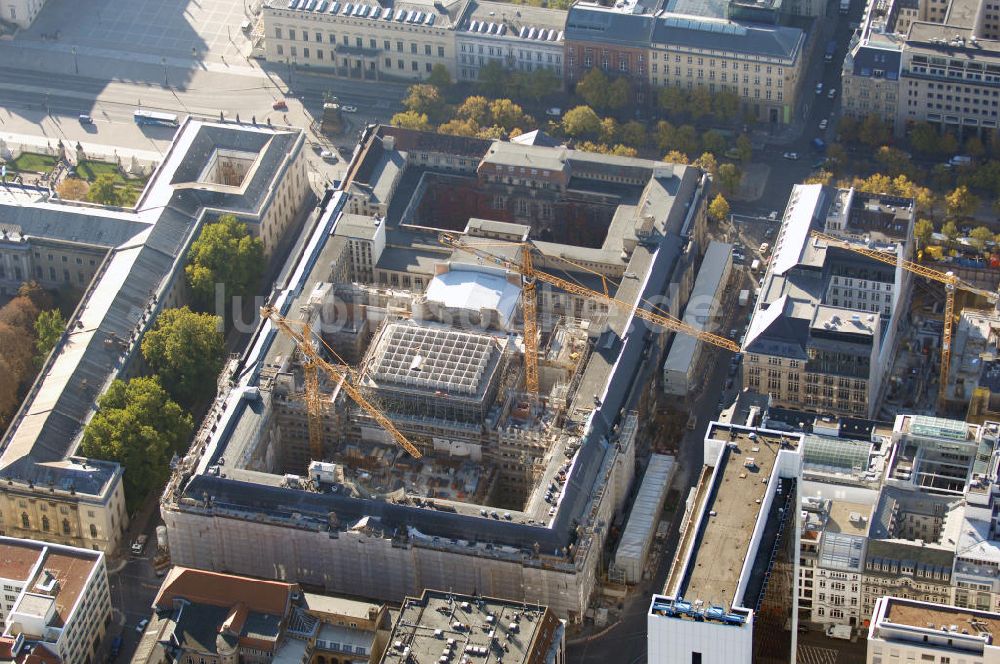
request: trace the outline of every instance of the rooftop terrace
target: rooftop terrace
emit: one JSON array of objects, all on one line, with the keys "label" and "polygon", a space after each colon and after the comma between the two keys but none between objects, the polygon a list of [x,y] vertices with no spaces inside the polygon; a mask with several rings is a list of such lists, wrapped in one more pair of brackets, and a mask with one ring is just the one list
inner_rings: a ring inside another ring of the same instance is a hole
[{"label": "rooftop terrace", "polygon": [[738,600],[736,593],[746,558],[754,554],[749,548],[763,505],[779,452],[797,444],[797,437],[715,425],[709,431],[708,438],[727,442],[713,476],[714,484],[703,507],[696,506],[694,514],[700,514],[700,537],[694,542],[687,567],[686,580],[679,595],[712,603],[731,605]]},{"label": "rooftop terrace", "polygon": [[547,608],[499,599],[457,597],[443,592],[425,591],[423,597],[407,599],[391,634],[388,647],[381,660],[382,664],[405,664],[409,662],[464,661],[513,664],[542,661],[563,626]]}]

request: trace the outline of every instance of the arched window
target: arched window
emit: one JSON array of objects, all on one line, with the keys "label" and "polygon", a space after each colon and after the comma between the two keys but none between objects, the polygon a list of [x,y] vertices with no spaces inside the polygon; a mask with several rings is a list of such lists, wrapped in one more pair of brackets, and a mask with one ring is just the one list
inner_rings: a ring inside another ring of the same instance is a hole
[{"label": "arched window", "polygon": [[95,524],[90,524],[90,536],[96,538],[97,536],[97,528]]},{"label": "arched window", "polygon": [[324,656],[318,656],[317,659],[317,664],[326,664],[326,660]]},{"label": "arched window", "polygon": [[30,529],[30,521],[29,517],[26,512],[23,512],[21,517],[23,529]]},{"label": "arched window", "polygon": [[68,519],[63,519],[62,524],[62,531],[64,535],[69,535],[71,532],[70,524]]},{"label": "arched window", "polygon": [[49,531],[50,525],[49,518],[45,515],[43,515],[41,521],[43,531]]}]

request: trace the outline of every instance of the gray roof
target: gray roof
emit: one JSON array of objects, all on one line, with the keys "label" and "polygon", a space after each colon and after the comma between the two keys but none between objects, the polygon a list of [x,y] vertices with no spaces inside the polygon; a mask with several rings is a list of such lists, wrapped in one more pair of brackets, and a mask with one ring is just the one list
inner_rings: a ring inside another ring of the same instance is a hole
[{"label": "gray roof", "polygon": [[110,210],[93,206],[78,205],[72,202],[65,204],[57,202],[44,203],[12,204],[0,202],[0,224],[17,226],[21,234],[35,238],[80,243],[97,247],[110,248],[120,245],[149,227],[144,223],[131,212]]},{"label": "gray roof", "polygon": [[632,47],[638,47],[648,42],[652,33],[654,20],[650,14],[631,14],[595,5],[577,4],[571,7],[567,15],[565,30],[567,41],[616,44]]},{"label": "gray roof", "polygon": [[651,39],[654,44],[666,44],[674,48],[681,47],[716,50],[792,60],[797,60],[805,41],[805,32],[798,28],[745,23],[692,16],[672,15],[657,18]]},{"label": "gray roof", "polygon": [[899,49],[876,48],[870,45],[865,45],[858,48],[853,55],[853,72],[854,76],[871,77],[876,70],[884,71],[884,77],[888,80],[898,80],[901,62],[901,53]]}]

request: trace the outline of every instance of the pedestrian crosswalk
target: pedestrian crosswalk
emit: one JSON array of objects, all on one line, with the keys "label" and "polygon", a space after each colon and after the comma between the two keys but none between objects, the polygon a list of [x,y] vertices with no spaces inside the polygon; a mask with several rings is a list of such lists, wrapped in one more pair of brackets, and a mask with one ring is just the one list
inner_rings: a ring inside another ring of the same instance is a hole
[{"label": "pedestrian crosswalk", "polygon": [[837,664],[838,652],[832,649],[806,645],[799,645],[797,649],[797,660],[798,664]]}]

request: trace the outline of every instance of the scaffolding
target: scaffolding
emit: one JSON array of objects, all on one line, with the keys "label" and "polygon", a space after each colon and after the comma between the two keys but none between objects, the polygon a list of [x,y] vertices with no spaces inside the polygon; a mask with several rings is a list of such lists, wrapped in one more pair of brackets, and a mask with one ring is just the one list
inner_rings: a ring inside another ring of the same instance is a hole
[{"label": "scaffolding", "polygon": [[384,410],[404,417],[429,418],[447,421],[482,424],[493,405],[511,355],[508,337],[473,333],[445,327],[420,325],[409,321],[386,322],[377,333],[362,367],[363,385],[379,402]]}]

